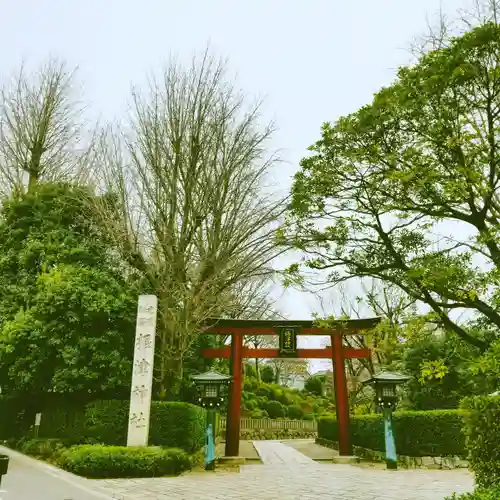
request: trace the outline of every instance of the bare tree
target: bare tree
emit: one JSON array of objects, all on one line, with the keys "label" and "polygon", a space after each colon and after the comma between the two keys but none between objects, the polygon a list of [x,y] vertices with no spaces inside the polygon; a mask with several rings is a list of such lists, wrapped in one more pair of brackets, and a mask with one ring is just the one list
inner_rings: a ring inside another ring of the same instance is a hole
[{"label": "bare tree", "polygon": [[67,70],[65,64],[52,61],[30,74],[23,66],[12,80],[5,84],[0,91],[1,100],[0,109],[0,195],[7,196],[13,192],[22,192],[33,189],[36,184],[41,181],[79,180],[87,172],[91,149],[89,144],[85,144],[84,123],[82,119],[82,106],[78,103],[74,90],[74,73]]},{"label": "bare tree", "polygon": [[109,196],[97,208],[124,259],[147,279],[150,289],[159,299],[158,347],[157,372],[161,397],[176,391],[182,372],[183,358],[205,321],[214,317],[231,317],[242,314],[241,292],[251,283],[273,278],[273,259],[286,250],[278,246],[274,233],[285,207],[284,201],[271,193],[265,184],[267,173],[276,161],[274,154],[267,158],[266,151],[273,128],[259,126],[259,105],[247,109],[243,97],[226,78],[225,64],[206,53],[186,70],[173,60],[160,80],[153,79],[146,94],[134,92],[131,130],[117,134],[108,133],[103,139],[100,177]]},{"label": "bare tree", "polygon": [[307,359],[293,358],[273,358],[267,361],[273,368],[275,375],[275,383],[287,386],[295,382],[299,376],[307,376],[309,372],[309,362]]},{"label": "bare tree", "polygon": [[441,7],[433,18],[427,18],[427,28],[425,34],[415,39],[410,45],[410,50],[413,55],[420,57],[427,52],[440,49],[449,45],[450,41],[455,37],[460,36],[477,26],[491,22],[498,25],[500,12],[500,0],[470,0],[469,6],[458,10],[457,15],[453,16],[447,15]]},{"label": "bare tree", "polygon": [[[361,348],[369,344],[372,349],[373,355],[370,359],[346,359],[346,363],[349,391],[354,397],[350,399],[353,406],[364,402],[362,381],[375,373],[377,368],[389,363],[395,347],[401,340],[399,336],[401,327],[409,319],[413,318],[416,313],[416,300],[408,296],[398,288],[392,285],[388,285],[375,279],[361,282],[363,295],[355,297],[342,286],[338,287],[341,296],[338,311],[342,318],[361,318],[365,316],[378,316],[382,318],[382,322],[370,333],[370,339],[367,343],[366,334],[344,336],[344,342],[348,347]],[[323,345],[330,345],[332,341],[328,340]],[[326,305],[322,302],[323,314]],[[329,379],[327,383],[333,383],[333,379]]]}]

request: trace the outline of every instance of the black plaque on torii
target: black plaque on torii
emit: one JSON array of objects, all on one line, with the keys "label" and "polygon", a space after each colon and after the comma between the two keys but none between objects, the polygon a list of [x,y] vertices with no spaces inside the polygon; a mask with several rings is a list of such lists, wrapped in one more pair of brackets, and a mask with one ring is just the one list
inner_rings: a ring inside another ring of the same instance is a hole
[{"label": "black plaque on torii", "polygon": [[276,329],[279,336],[279,352],[280,356],[285,357],[297,357],[297,336],[301,328],[297,326],[277,326]]}]

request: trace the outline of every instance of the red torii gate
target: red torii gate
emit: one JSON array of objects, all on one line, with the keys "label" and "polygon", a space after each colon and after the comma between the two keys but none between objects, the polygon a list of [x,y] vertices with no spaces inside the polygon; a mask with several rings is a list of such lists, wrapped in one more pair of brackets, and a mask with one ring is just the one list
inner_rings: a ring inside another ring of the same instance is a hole
[{"label": "red torii gate", "polygon": [[[357,335],[363,331],[375,327],[380,321],[379,317],[367,319],[341,320],[330,323],[330,329],[318,328],[313,321],[239,320],[222,319],[209,321],[205,324],[211,324],[204,333],[231,335],[231,343],[220,348],[203,349],[203,355],[207,358],[230,358],[230,370],[232,381],[229,396],[226,435],[225,456],[239,456],[239,443],[242,385],[242,358],[263,358],[288,357],[322,359],[332,359],[333,365],[337,420],[339,424],[339,455],[352,455],[352,450],[349,434],[349,412],[348,395],[344,359],[349,358],[368,358],[372,355],[369,348],[351,348],[343,345],[343,335]],[[331,347],[316,349],[297,349],[295,335],[331,335]],[[280,348],[250,348],[243,345],[243,335],[280,335]],[[291,343],[286,350],[283,347],[289,339]],[[283,336],[279,332],[287,332]]]}]

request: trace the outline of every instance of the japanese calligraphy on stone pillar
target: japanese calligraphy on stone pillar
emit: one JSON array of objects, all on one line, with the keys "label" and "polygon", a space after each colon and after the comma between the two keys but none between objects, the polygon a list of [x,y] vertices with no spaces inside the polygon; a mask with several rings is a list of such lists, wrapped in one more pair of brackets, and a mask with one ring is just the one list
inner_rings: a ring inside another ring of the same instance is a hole
[{"label": "japanese calligraphy on stone pillar", "polygon": [[129,421],[128,425],[127,446],[147,446],[148,439],[153,373],[157,310],[157,297],[153,295],[139,295],[136,330],[131,391]]}]

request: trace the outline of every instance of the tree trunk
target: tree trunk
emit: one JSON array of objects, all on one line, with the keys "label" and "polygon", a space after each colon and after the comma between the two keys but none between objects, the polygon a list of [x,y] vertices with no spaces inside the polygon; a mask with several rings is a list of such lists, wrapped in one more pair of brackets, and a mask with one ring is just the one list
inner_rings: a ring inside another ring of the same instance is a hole
[{"label": "tree trunk", "polygon": [[180,357],[169,357],[162,359],[159,381],[159,391],[158,393],[160,400],[174,400],[178,399],[181,387],[183,375],[183,359]]},{"label": "tree trunk", "polygon": [[255,367],[257,380],[260,382],[261,378],[260,375],[260,370],[259,359],[257,358],[255,358]]}]

